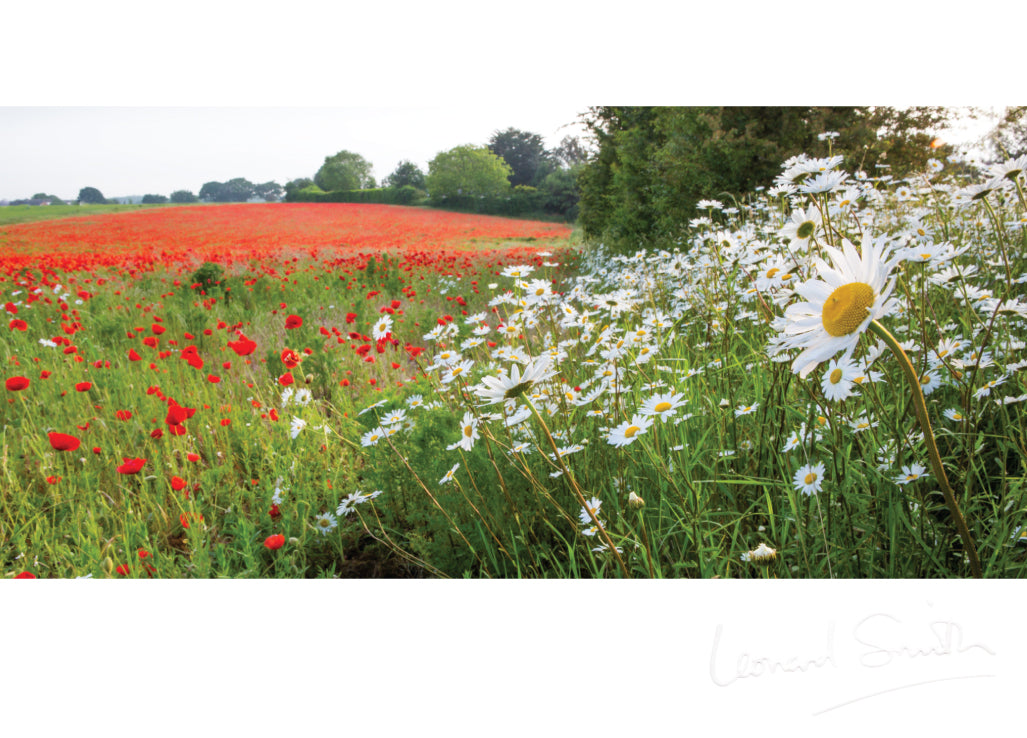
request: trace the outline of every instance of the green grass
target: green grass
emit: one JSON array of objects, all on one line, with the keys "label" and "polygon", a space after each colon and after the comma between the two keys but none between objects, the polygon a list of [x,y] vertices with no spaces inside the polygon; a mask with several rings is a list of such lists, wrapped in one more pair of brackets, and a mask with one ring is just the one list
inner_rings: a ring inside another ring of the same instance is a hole
[{"label": "green grass", "polygon": [[[128,212],[147,209],[178,206],[178,204],[114,204],[92,205],[88,204],[78,205],[68,204],[60,205],[38,206],[24,205],[0,207],[0,227],[11,225],[101,214]],[[191,203],[195,205],[202,203]]]}]

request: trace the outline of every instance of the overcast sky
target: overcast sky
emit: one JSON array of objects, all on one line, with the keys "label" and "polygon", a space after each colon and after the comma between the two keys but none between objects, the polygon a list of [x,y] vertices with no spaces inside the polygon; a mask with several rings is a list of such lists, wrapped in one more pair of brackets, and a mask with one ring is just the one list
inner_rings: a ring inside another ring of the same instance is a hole
[{"label": "overcast sky", "polygon": [[275,181],[282,185],[293,178],[313,176],[326,157],[344,149],[358,153],[372,163],[374,176],[380,182],[403,160],[411,160],[427,172],[427,164],[438,152],[464,144],[485,145],[494,131],[513,127],[541,135],[551,149],[566,135],[580,135],[579,110],[569,105],[490,107],[262,108],[148,107],[0,107],[0,199],[25,198],[40,192],[74,200],[82,187],[96,187],[107,197],[169,193],[183,188],[197,194],[204,183],[242,177],[254,183]]},{"label": "overcast sky", "polygon": [[[543,135],[549,147],[575,132],[577,116],[593,104],[902,105],[924,104],[997,106],[1016,102],[1007,82],[1020,72],[1015,60],[1015,23],[994,29],[985,0],[957,19],[963,37],[989,36],[987,64],[975,64],[976,51],[941,53],[930,46],[951,31],[954,18],[883,0],[865,0],[858,15],[843,11],[833,20],[818,0],[750,4],[741,23],[733,9],[639,0],[609,16],[590,4],[530,0],[492,7],[468,0],[373,5],[316,0],[273,12],[241,0],[178,0],[173,8],[124,0],[94,0],[89,4],[51,0],[43,14],[26,2],[5,7],[2,21],[9,32],[0,48],[0,199],[26,198],[40,191],[70,200],[85,186],[97,187],[106,197],[198,191],[204,182],[243,177],[255,183],[312,176],[328,156],[346,148],[371,161],[378,182],[406,158],[425,168],[436,153],[463,144],[485,144],[494,131],[514,127]],[[837,37],[829,49],[795,51],[781,39],[814,31],[809,42]],[[880,32],[877,19],[887,14],[890,27],[912,27],[927,46]]]}]

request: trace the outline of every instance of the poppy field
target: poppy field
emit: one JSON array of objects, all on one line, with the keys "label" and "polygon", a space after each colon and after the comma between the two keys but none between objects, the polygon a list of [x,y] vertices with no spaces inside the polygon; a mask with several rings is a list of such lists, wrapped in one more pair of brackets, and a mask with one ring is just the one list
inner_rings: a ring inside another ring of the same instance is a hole
[{"label": "poppy field", "polygon": [[842,170],[840,156],[799,156],[784,162],[774,187],[730,201],[703,200],[693,219],[662,247],[615,255],[599,243],[577,244],[568,227],[374,206],[247,206],[155,210],[79,223],[61,221],[2,228],[4,329],[3,573],[59,577],[868,577],[1020,577],[1027,558],[1027,437],[1023,420],[1027,265],[1027,209],[1022,158],[985,168],[932,160],[928,170],[903,180]]}]

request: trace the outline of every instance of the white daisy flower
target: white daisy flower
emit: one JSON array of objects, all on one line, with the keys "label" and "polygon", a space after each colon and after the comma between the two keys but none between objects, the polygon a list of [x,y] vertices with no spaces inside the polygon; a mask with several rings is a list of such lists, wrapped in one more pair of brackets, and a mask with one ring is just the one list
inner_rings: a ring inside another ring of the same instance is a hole
[{"label": "white daisy flower", "polygon": [[807,495],[817,494],[820,490],[825,470],[824,463],[819,463],[815,465],[805,465],[797,470],[793,478],[793,485],[797,491]]},{"label": "white daisy flower", "polygon": [[786,348],[802,348],[801,352],[792,363],[792,370],[804,378],[823,361],[844,350],[844,359],[850,359],[860,336],[873,320],[884,316],[892,309],[893,303],[889,298],[896,280],[888,281],[892,262],[887,260],[891,249],[885,239],[866,239],[860,254],[848,240],[843,240],[842,251],[829,246],[824,247],[832,258],[833,268],[818,258],[816,264],[820,279],[813,279],[796,286],[794,290],[808,301],[789,306],[786,311],[783,343]]}]

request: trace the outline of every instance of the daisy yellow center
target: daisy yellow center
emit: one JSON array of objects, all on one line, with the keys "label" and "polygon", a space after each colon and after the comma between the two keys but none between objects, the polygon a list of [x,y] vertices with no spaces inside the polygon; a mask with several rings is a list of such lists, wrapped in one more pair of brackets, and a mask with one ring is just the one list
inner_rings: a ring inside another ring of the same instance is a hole
[{"label": "daisy yellow center", "polygon": [[875,297],[874,289],[869,285],[861,282],[854,282],[841,286],[834,290],[824,303],[822,322],[827,333],[834,337],[846,336],[854,332],[867,316],[867,309],[873,304]]},{"label": "daisy yellow center", "polygon": [[660,413],[665,412],[670,410],[672,406],[671,403],[665,401],[657,404],[654,409],[655,411]]},{"label": "daisy yellow center", "polygon": [[841,381],[843,374],[842,370],[839,368],[835,368],[831,373],[829,377],[830,384],[837,384]]},{"label": "daisy yellow center", "polygon": [[925,385],[929,384],[933,380],[929,374],[925,374],[921,376],[920,381],[921,385]]},{"label": "daisy yellow center", "polygon": [[464,435],[468,437],[472,436],[473,431],[473,427],[470,425],[465,425],[463,431]]},{"label": "daisy yellow center", "polygon": [[329,520],[327,519],[321,519],[318,524],[322,527],[329,527],[331,524]]},{"label": "daisy yellow center", "polygon": [[779,268],[775,267],[773,268],[772,268],[766,273],[766,277],[769,279],[773,278],[780,270]]},{"label": "daisy yellow center", "polygon": [[810,485],[816,482],[817,478],[817,474],[814,472],[810,472],[805,476],[804,481],[806,485]]},{"label": "daisy yellow center", "polygon": [[640,427],[632,425],[624,431],[625,438],[633,438],[640,429]]}]

